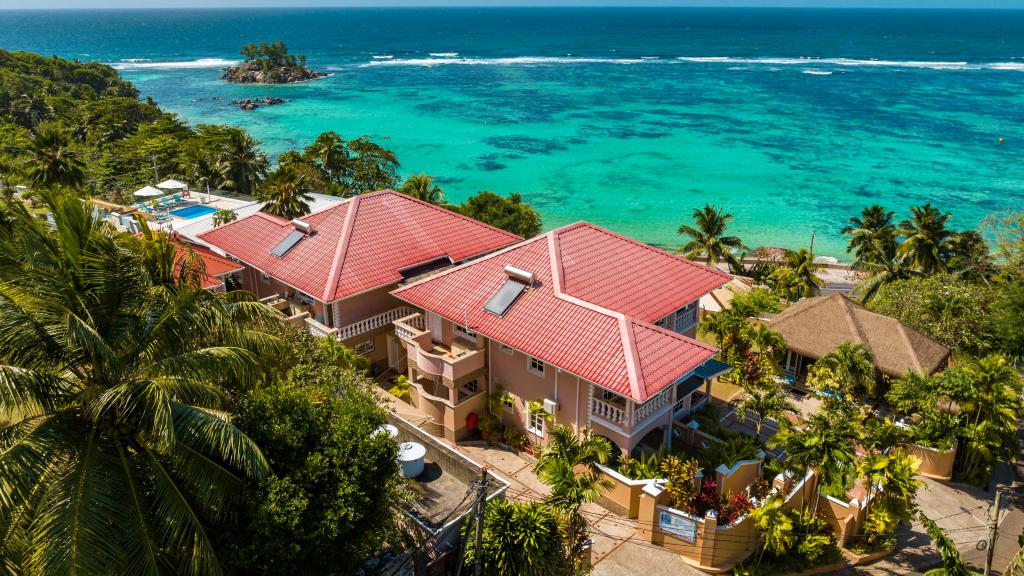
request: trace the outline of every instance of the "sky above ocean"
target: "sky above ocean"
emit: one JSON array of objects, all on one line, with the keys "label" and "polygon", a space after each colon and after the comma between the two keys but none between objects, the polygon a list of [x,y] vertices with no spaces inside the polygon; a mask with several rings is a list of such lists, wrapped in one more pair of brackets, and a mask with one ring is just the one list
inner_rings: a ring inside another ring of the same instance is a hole
[{"label": "sky above ocean", "polygon": [[[246,127],[272,155],[305,146],[323,131],[334,130],[349,138],[368,134],[399,154],[403,175],[422,171],[436,176],[451,201],[458,202],[481,190],[521,194],[541,211],[547,227],[586,220],[668,248],[682,242],[676,231],[694,209],[710,202],[735,215],[733,229],[752,245],[806,246],[814,233],[817,253],[845,257],[841,227],[866,204],[881,203],[905,217],[909,206],[929,202],[953,213],[956,228],[973,228],[990,213],[1024,206],[1024,12],[646,8],[642,9],[306,9],[55,12],[5,13],[0,47],[109,63],[165,108],[194,123],[228,123]],[[279,40],[332,76],[297,86],[238,86],[219,81],[220,69],[237,61],[242,43]],[[245,112],[230,104],[232,99],[277,95],[289,103]]]}]

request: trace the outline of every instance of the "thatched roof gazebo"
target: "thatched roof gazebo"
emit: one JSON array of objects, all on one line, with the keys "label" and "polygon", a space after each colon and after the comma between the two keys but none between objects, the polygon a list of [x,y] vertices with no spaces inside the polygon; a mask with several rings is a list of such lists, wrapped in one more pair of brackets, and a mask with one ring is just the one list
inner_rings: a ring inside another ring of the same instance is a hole
[{"label": "thatched roof gazebo", "polygon": [[909,371],[930,375],[946,366],[950,351],[947,347],[894,319],[871,311],[841,294],[832,294],[799,301],[768,321],[768,326],[783,336],[789,349],[785,364],[786,371],[800,378],[805,374],[808,360],[815,360],[836,349],[842,342],[864,345],[873,355],[873,362],[880,372],[891,377],[902,377]]}]

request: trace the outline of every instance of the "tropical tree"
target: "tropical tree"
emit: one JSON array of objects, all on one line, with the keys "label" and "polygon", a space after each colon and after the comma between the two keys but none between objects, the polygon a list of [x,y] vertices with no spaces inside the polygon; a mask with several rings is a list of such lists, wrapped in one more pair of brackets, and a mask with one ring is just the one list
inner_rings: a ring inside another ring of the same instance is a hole
[{"label": "tropical tree", "polygon": [[996,270],[989,248],[981,234],[976,231],[971,230],[954,234],[950,239],[948,245],[948,257],[946,263],[946,269],[952,274],[971,281],[987,282]]},{"label": "tropical tree", "polygon": [[265,203],[261,210],[262,212],[288,219],[300,218],[309,212],[309,203],[313,200],[310,194],[312,190],[305,175],[293,165],[289,164],[278,168],[259,188],[258,195]]},{"label": "tropical tree", "polygon": [[855,447],[859,437],[858,429],[852,413],[842,405],[836,405],[828,409],[809,416],[803,429],[799,430],[784,420],[778,433],[768,440],[770,446],[785,449],[787,464],[805,473],[811,469],[816,469],[821,481],[820,486],[843,486],[853,470],[855,459]]},{"label": "tropical tree", "polygon": [[788,413],[799,414],[799,410],[793,403],[785,392],[777,386],[755,386],[744,388],[744,397],[737,405],[735,411],[740,418],[745,418],[747,413],[754,413],[757,417],[755,424],[755,437],[760,441],[764,419],[770,418],[778,422],[782,421]]},{"label": "tropical tree", "polygon": [[84,163],[79,153],[71,145],[71,137],[66,131],[53,124],[43,124],[36,129],[27,148],[28,158],[28,175],[34,186],[46,189],[62,187],[77,188],[83,185],[85,181]]},{"label": "tropical tree", "polygon": [[16,572],[56,574],[166,573],[219,574],[221,570],[206,522],[222,520],[232,509],[242,486],[265,477],[269,467],[258,447],[220,412],[226,400],[223,385],[250,386],[262,377],[261,357],[279,351],[279,341],[252,327],[253,322],[270,318],[268,309],[261,304],[182,285],[157,285],[136,255],[118,245],[113,231],[76,198],[49,193],[43,196],[56,224],[53,229],[18,208],[14,227],[0,231],[0,478],[0,555]]},{"label": "tropical tree", "polygon": [[812,297],[818,294],[825,282],[817,276],[817,272],[822,266],[814,262],[815,256],[808,249],[802,248],[798,251],[787,250],[783,259],[783,268],[792,272],[797,281],[797,288],[801,297]]},{"label": "tropical tree", "polygon": [[841,232],[850,237],[846,252],[854,254],[856,259],[855,264],[872,260],[877,239],[881,237],[891,237],[895,230],[892,221],[895,213],[875,204],[863,209],[860,217],[850,217],[848,226],[844,227]]},{"label": "tropical tree", "polygon": [[542,219],[540,213],[528,203],[523,201],[522,196],[516,192],[508,197],[501,196],[492,192],[484,191],[472,196],[464,203],[455,208],[457,212],[474,219],[518,235],[525,238],[529,238],[538,234],[542,228]]},{"label": "tropical tree", "polygon": [[1021,405],[1022,379],[1005,356],[998,354],[993,354],[980,358],[964,358],[943,377],[960,379],[961,384],[956,399],[960,407],[961,423],[957,434],[960,439],[963,454],[957,453],[956,471],[961,478],[975,478],[987,471],[989,465],[1004,443],[1013,439],[1016,432],[1016,423],[1024,411]]},{"label": "tropical tree", "polygon": [[251,194],[266,175],[269,166],[269,162],[265,154],[258,150],[259,142],[241,129],[232,128],[228,130],[224,144],[224,148],[221,152],[218,163],[218,169],[222,179],[222,186],[230,190],[243,194]]},{"label": "tropical tree", "polygon": [[202,188],[218,187],[222,176],[217,161],[213,154],[206,150],[195,153],[188,158],[186,169],[189,178],[197,185]]},{"label": "tropical tree", "polygon": [[391,151],[370,140],[369,137],[364,136],[347,142],[348,149],[352,155],[346,164],[346,169],[348,178],[347,189],[348,194],[356,194],[392,188],[398,184],[398,170],[400,166],[396,155]]},{"label": "tropical tree", "polygon": [[320,134],[313,143],[304,149],[304,156],[314,161],[317,166],[324,174],[328,182],[335,184],[342,184],[346,179],[346,165],[351,155],[343,138],[337,132],[329,131]]},{"label": "tropical tree", "polygon": [[796,540],[793,530],[794,526],[791,518],[785,508],[785,502],[779,494],[775,494],[767,499],[750,513],[750,517],[754,525],[760,532],[762,546],[758,554],[757,565],[760,565],[764,552],[770,550],[775,556],[782,556],[791,548]]},{"label": "tropical tree", "polygon": [[904,239],[899,249],[900,255],[907,259],[915,270],[927,274],[939,272],[943,270],[953,232],[946,227],[951,217],[951,213],[942,213],[928,202],[922,206],[911,207],[911,217],[901,222],[899,232]]},{"label": "tropical tree", "polygon": [[864,479],[867,491],[865,501],[869,511],[881,508],[898,523],[910,521],[917,510],[916,496],[918,488],[925,484],[916,478],[917,470],[921,462],[918,458],[908,455],[899,447],[887,453],[873,452],[863,457],[857,462],[856,469],[858,477]]},{"label": "tropical tree", "polygon": [[587,428],[578,436],[570,427],[561,424],[553,426],[549,433],[548,443],[543,447],[534,470],[540,480],[552,489],[547,501],[565,513],[567,526],[568,572],[571,576],[580,557],[587,530],[586,520],[580,513],[580,508],[584,503],[596,501],[602,492],[611,487],[611,482],[603,478],[599,466],[607,463],[611,455],[611,444],[606,438],[594,435]]},{"label": "tropical tree", "polygon": [[227,209],[221,209],[214,213],[212,219],[214,226],[217,227],[231,222],[237,219],[237,214],[235,211]]},{"label": "tropical tree", "polygon": [[444,194],[441,188],[434,183],[434,177],[430,176],[425,173],[411,174],[402,185],[399,191],[412,197],[427,202],[434,204],[440,204],[444,203]]},{"label": "tropical tree", "polygon": [[[557,573],[566,562],[564,554],[564,537],[558,510],[550,505],[542,502],[530,502],[516,503],[500,500],[489,503],[484,516],[480,555],[483,574],[498,576],[546,576]],[[466,546],[465,561],[467,568],[475,563],[477,552],[474,538],[475,522],[467,522],[464,530]]]},{"label": "tropical tree", "polygon": [[832,371],[838,379],[846,384],[845,390],[850,392],[863,391],[867,394],[874,395],[877,391],[878,378],[876,369],[873,363],[873,355],[864,345],[847,342],[842,342],[836,349],[820,358],[816,363]]},{"label": "tropical tree", "polygon": [[713,266],[720,261],[731,263],[736,261],[733,251],[747,248],[737,236],[724,236],[729,223],[733,218],[733,214],[725,213],[711,204],[706,204],[703,209],[694,209],[693,214],[694,226],[682,225],[677,232],[691,239],[677,250],[689,258],[706,257],[708,266]]},{"label": "tropical tree", "polygon": [[863,253],[854,264],[854,268],[865,275],[856,288],[863,302],[869,302],[882,287],[893,282],[909,278],[915,273],[908,263],[906,259],[899,254],[899,246],[893,229],[887,229],[876,234],[871,240],[871,244],[865,248]]},{"label": "tropical tree", "polygon": [[699,489],[695,481],[695,476],[700,468],[699,462],[692,458],[685,460],[675,455],[668,455],[661,462],[660,469],[666,480],[664,487],[670,507],[686,511],[692,511],[693,504],[699,493]]}]

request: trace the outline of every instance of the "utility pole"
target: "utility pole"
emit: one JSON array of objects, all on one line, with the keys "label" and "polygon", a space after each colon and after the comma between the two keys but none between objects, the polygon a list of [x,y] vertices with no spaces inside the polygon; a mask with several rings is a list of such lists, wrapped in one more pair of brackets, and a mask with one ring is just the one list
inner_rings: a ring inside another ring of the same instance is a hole
[{"label": "utility pole", "polygon": [[816,230],[812,230],[812,233],[810,241],[810,246],[808,251],[812,253],[813,253],[814,243],[816,234]]},{"label": "utility pole", "polygon": [[998,531],[999,517],[1002,492],[1003,488],[1001,485],[997,485],[995,492],[994,509],[994,517],[991,519],[986,551],[986,558],[983,572],[984,576],[990,576],[994,552],[994,546]]},{"label": "utility pole", "polygon": [[474,576],[481,576],[482,564],[482,542],[484,515],[486,506],[488,479],[488,470],[485,465],[481,470],[481,475],[477,504],[475,532],[474,565]]}]

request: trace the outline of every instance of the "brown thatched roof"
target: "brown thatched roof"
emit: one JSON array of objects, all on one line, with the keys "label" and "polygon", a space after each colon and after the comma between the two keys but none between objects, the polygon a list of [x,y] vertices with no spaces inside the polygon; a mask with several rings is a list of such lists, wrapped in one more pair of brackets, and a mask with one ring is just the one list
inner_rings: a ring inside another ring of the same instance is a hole
[{"label": "brown thatched roof", "polygon": [[943,367],[951,351],[945,346],[894,319],[871,311],[839,293],[802,300],[794,304],[768,322],[769,327],[782,335],[790,349],[804,356],[818,358],[836,349],[839,344],[846,342],[863,345],[871,351],[877,368],[888,375],[901,377],[909,370],[919,373],[931,374]]}]

